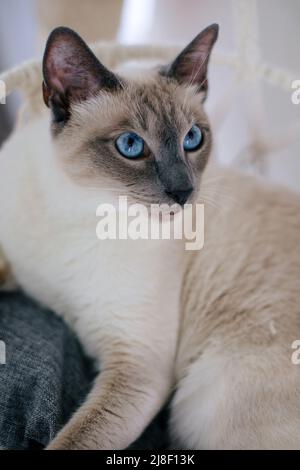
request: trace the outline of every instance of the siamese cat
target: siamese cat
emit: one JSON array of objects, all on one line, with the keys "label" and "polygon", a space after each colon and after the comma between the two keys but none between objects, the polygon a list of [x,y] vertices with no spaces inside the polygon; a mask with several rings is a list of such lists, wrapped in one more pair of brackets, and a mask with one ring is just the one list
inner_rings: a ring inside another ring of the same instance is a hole
[{"label": "siamese cat", "polygon": [[[300,448],[300,370],[291,360],[293,340],[300,339],[300,197],[287,190],[269,187],[231,169],[221,169],[208,162],[212,143],[211,129],[203,107],[208,88],[207,71],[210,54],[218,33],[218,25],[211,25],[199,34],[170,64],[154,67],[121,66],[115,70],[108,70],[75,32],[67,28],[54,29],[48,40],[43,61],[43,95],[46,106],[44,114],[15,133],[0,152],[0,240],[7,265],[16,281],[28,294],[64,317],[78,335],[87,352],[96,360],[101,371],[84,403],[49,445],[48,449],[124,449],[137,438],[160,409],[172,392],[170,431],[173,447],[192,449],[271,449]],[[96,209],[100,202],[117,205],[118,195],[126,195],[133,204],[176,203],[183,208],[186,203],[205,202],[205,243],[202,251],[186,251],[184,240],[99,240],[96,236]],[[3,261],[2,278],[6,274]]]}]

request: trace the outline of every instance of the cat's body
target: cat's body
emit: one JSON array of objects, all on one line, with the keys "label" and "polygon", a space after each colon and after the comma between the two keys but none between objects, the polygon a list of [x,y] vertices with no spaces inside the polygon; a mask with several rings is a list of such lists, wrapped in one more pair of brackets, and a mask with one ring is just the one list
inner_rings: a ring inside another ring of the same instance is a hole
[{"label": "cat's body", "polygon": [[215,181],[216,188],[214,203],[219,209],[206,205],[204,249],[196,255],[190,254],[186,264],[181,303],[182,321],[176,369],[178,388],[172,407],[172,425],[173,436],[178,436],[180,446],[205,449],[300,449],[300,373],[299,366],[292,363],[292,343],[300,337],[300,307],[299,300],[300,278],[300,249],[299,245],[300,223],[300,196],[283,189],[270,186],[230,169],[219,171],[219,182]]},{"label": "cat's body", "polygon": [[[31,295],[64,317],[76,331],[89,354],[101,363],[101,373],[88,399],[50,446],[54,448],[124,448],[136,438],[163,404],[176,383],[177,389],[172,406],[171,432],[175,446],[193,448],[251,448],[300,447],[299,372],[291,362],[291,343],[300,336],[300,310],[297,297],[300,286],[299,216],[300,198],[283,190],[270,190],[248,177],[211,167],[204,172],[196,201],[201,201],[201,188],[214,187],[214,206],[205,206],[205,248],[199,252],[184,251],[184,240],[98,240],[96,236],[96,206],[102,202],[116,202],[116,194],[126,190],[117,179],[108,187],[110,168],[101,163],[102,172],[98,175],[94,155],[95,145],[99,147],[98,134],[113,132],[103,126],[114,121],[116,113],[127,112],[125,105],[145,92],[129,89],[116,110],[115,96],[101,95],[101,101],[87,101],[86,105],[73,110],[71,125],[66,124],[66,132],[56,128],[57,136],[50,136],[48,113],[17,132],[0,153],[0,241],[18,283]],[[179,88],[159,78],[158,85],[148,78],[141,78],[141,90],[150,89],[143,101],[149,112],[153,112],[158,122],[170,112],[175,122],[188,120],[184,107],[189,98],[185,89],[182,103]],[[149,182],[152,170],[148,165],[147,180],[141,167],[124,166],[121,171],[130,197],[136,197],[130,187],[140,184],[139,191],[147,204],[154,189]],[[199,166],[192,162],[193,171],[203,171],[210,142],[207,133]],[[191,105],[204,130],[207,125],[205,115],[197,111],[195,99]],[[166,159],[175,153],[167,134],[164,154]],[[174,165],[183,180],[188,182],[184,166],[177,160]],[[104,141],[103,153],[112,166],[115,157],[109,155],[111,150]],[[95,114],[107,110],[102,125],[94,121]],[[174,111],[168,101],[177,97],[181,105]],[[154,134],[155,121],[152,117],[146,125]],[[134,171],[140,171],[137,181],[130,179]],[[164,170],[157,161],[159,176]],[[61,118],[62,109],[53,111]],[[170,184],[170,168],[167,179],[164,184]],[[169,93],[164,109],[162,100]],[[148,198],[142,195],[146,186]],[[155,146],[154,136],[150,147]]]}]

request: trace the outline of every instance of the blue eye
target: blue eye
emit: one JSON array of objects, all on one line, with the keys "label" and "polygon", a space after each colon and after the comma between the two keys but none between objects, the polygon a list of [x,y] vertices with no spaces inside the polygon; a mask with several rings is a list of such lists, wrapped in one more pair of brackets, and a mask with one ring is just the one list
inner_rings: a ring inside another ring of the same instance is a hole
[{"label": "blue eye", "polygon": [[142,156],[144,151],[144,142],[142,138],[136,134],[132,132],[127,132],[122,134],[117,138],[116,143],[116,147],[121,155],[127,158],[138,158]]},{"label": "blue eye", "polygon": [[185,137],[183,144],[184,149],[188,152],[190,152],[195,151],[199,149],[202,143],[203,137],[202,133],[200,129],[197,125],[194,125],[190,130]]}]

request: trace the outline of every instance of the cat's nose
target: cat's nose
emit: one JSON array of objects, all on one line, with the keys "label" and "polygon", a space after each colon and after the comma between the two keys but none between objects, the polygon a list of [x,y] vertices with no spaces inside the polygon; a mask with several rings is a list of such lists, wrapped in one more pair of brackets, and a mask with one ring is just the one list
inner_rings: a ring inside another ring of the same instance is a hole
[{"label": "cat's nose", "polygon": [[188,189],[183,190],[179,190],[165,191],[168,196],[172,198],[175,202],[183,206],[186,202],[193,191],[194,188],[193,187],[189,187]]}]

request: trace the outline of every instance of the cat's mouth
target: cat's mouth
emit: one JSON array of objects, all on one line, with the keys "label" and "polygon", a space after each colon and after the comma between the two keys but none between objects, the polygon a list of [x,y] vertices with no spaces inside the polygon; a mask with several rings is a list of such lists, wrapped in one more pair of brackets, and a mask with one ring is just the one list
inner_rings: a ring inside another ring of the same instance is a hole
[{"label": "cat's mouth", "polygon": [[129,204],[136,204],[144,206],[147,211],[151,210],[153,213],[157,212],[164,216],[175,217],[178,213],[182,212],[185,208],[195,203],[197,190],[193,188],[186,191],[178,192],[175,197],[166,191],[162,192],[160,196],[155,194],[149,194],[144,196],[135,197],[138,195],[128,193],[128,200]]}]

